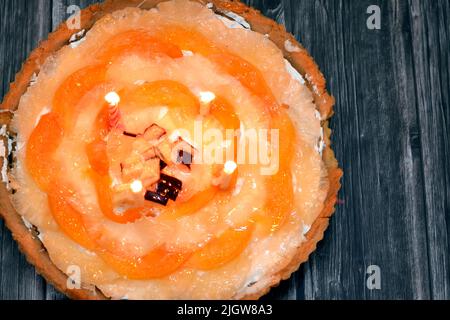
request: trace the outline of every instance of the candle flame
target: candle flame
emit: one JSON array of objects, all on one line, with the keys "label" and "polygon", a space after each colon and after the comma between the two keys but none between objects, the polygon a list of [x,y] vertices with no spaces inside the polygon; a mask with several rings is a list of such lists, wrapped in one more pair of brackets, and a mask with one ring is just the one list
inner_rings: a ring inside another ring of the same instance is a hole
[{"label": "candle flame", "polygon": [[135,180],[130,184],[130,188],[133,193],[139,193],[143,190],[143,186],[141,181],[139,180]]},{"label": "candle flame", "polygon": [[200,92],[200,101],[205,104],[208,104],[213,101],[216,97],[216,96],[213,92],[207,91],[203,92]]},{"label": "candle flame", "polygon": [[227,161],[224,166],[224,170],[223,170],[226,174],[230,175],[234,173],[234,172],[237,168],[237,164],[233,161]]},{"label": "candle flame", "polygon": [[120,100],[120,96],[114,91],[107,93],[104,98],[106,102],[107,102],[112,106],[117,106],[119,104]]}]

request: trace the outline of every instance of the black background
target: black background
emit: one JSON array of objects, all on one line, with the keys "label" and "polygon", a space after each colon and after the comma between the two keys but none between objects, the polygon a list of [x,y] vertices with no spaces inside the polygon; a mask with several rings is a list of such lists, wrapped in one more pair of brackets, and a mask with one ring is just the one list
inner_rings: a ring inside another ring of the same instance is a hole
[{"label": "black background", "polygon": [[[252,0],[245,2],[259,9],[266,15],[284,24],[311,53],[327,78],[329,91],[336,97],[336,114],[332,121],[334,149],[344,173],[339,205],[324,239],[310,259],[298,272],[271,292],[266,298],[295,299],[450,299],[450,96],[450,0],[444,0],[280,0],[276,1]],[[95,1],[75,0],[1,0],[0,8],[0,96],[4,95],[20,66],[32,49],[66,17],[66,5],[76,4],[83,7]],[[0,221],[0,299],[60,299],[64,298],[42,279],[26,261],[5,226]],[[369,290],[366,286],[366,270],[369,265],[379,265],[381,272],[381,290]],[[371,4],[381,7],[381,30],[369,30],[365,24],[369,16],[366,11]]]}]

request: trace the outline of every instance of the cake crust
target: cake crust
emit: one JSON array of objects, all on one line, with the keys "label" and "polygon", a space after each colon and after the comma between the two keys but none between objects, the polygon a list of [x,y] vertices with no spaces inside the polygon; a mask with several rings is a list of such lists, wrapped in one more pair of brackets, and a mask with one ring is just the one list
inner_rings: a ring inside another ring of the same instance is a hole
[{"label": "cake crust", "polygon": [[[306,82],[314,96],[315,103],[321,115],[326,146],[323,152],[323,160],[328,171],[329,189],[322,212],[314,222],[294,257],[287,257],[286,267],[278,273],[272,275],[266,286],[254,293],[246,295],[242,299],[257,299],[264,295],[281,281],[289,278],[316,248],[318,242],[322,239],[330,218],[334,212],[342,174],[330,145],[331,131],[328,126],[328,121],[333,113],[334,99],[326,90],[326,81],[313,59],[308,53],[284,27],[264,16],[258,11],[238,1],[228,0],[214,0],[210,1],[196,0],[203,4],[212,3],[215,11],[219,13],[233,12],[241,16],[250,24],[253,31],[268,35],[294,67],[306,78]],[[50,34],[47,40],[42,42],[30,55],[19,72],[0,106],[0,123],[8,128],[12,117],[12,113],[18,106],[21,96],[25,93],[34,74],[38,74],[40,67],[48,57],[68,43],[71,36],[78,31],[91,29],[93,24],[107,14],[131,6],[149,10],[164,0],[107,0],[102,3],[92,5],[81,11],[81,28],[77,30],[70,30],[66,23],[62,23],[57,30]],[[94,288],[71,289],[67,288],[67,276],[53,264],[36,233],[28,228],[23,220],[12,204],[9,192],[3,184],[0,184],[0,214],[27,259],[46,280],[70,298],[77,299],[107,299],[100,291]],[[6,160],[0,157],[0,165]]]}]

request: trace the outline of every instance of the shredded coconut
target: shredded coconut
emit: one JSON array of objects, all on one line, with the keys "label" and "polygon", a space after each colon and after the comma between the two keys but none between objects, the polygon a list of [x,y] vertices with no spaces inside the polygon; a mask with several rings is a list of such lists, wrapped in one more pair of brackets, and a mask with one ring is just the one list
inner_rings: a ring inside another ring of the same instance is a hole
[{"label": "shredded coconut", "polygon": [[287,59],[285,59],[285,63],[286,69],[293,79],[297,80],[300,84],[304,85],[305,84],[305,80],[301,74],[295,69]]},{"label": "shredded coconut", "polygon": [[317,145],[316,147],[315,145],[315,149],[321,156],[323,153],[324,148],[325,150],[326,145],[324,139],[324,131],[323,127],[320,128],[321,136]]},{"label": "shredded coconut", "polygon": [[192,51],[188,50],[182,50],[182,53],[184,57],[192,56],[194,55]]},{"label": "shredded coconut", "polygon": [[37,82],[38,78],[36,73],[33,73],[30,79],[29,87],[30,85],[30,87],[34,85]]},{"label": "shredded coconut", "polygon": [[[312,86],[313,91],[317,96],[321,96],[320,92],[319,91],[317,86],[315,85]],[[306,74],[305,77],[308,82],[312,84],[313,83],[312,78],[309,74]]]},{"label": "shredded coconut", "polygon": [[305,235],[310,231],[311,227],[311,225],[304,224],[303,227],[303,235]]},{"label": "shredded coconut", "polygon": [[27,229],[31,230],[33,227],[33,226],[25,217],[21,216],[22,220],[24,224],[27,228]]},{"label": "shredded coconut", "polygon": [[300,48],[296,45],[292,43],[293,42],[289,40],[291,39],[287,39],[284,44],[285,50],[292,53],[296,52],[300,52],[301,51]]},{"label": "shredded coconut", "polygon": [[250,30],[251,28],[250,24],[242,17],[238,15],[233,12],[226,12],[224,13],[226,17],[218,15],[217,16],[230,28],[244,28]]},{"label": "shredded coconut", "polygon": [[315,110],[315,115],[318,120],[322,120],[322,118],[321,113],[317,110]]},{"label": "shredded coconut", "polygon": [[3,125],[0,130],[0,137],[6,138],[8,142],[8,146],[6,147],[3,139],[0,139],[0,157],[4,158],[3,159],[3,162],[1,170],[1,174],[2,180],[5,184],[8,189],[9,189],[8,165],[8,158],[9,154],[12,150],[12,141],[9,136],[7,132],[7,128],[6,125]]},{"label": "shredded coconut", "polygon": [[69,40],[69,44],[71,48],[75,48],[79,46],[85,39],[85,29],[82,30],[72,35],[70,39]]},{"label": "shredded coconut", "polygon": [[145,82],[145,80],[137,80],[133,83],[136,85],[140,85],[139,86],[144,84]]},{"label": "shredded coconut", "polygon": [[51,108],[47,106],[48,107],[43,108],[36,118],[35,127],[37,126],[39,122],[42,117],[43,116],[51,112]]},{"label": "shredded coconut", "polygon": [[8,164],[7,159],[7,151],[3,140],[0,140],[0,157],[4,158],[3,159],[3,162],[1,172],[2,180],[8,187],[9,181],[9,179],[7,173],[7,168]]}]

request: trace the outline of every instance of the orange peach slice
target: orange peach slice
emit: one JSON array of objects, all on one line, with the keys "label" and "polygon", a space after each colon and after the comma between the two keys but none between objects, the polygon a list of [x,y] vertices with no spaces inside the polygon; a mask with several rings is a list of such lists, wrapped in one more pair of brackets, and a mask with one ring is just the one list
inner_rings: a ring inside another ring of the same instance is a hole
[{"label": "orange peach slice", "polygon": [[89,66],[81,69],[73,73],[67,78],[64,81],[57,90],[53,99],[53,111],[62,117],[62,123],[64,128],[70,128],[74,125],[76,116],[78,115],[79,103],[82,98],[90,91],[106,81],[106,67],[103,65],[97,65],[93,66]]},{"label": "orange peach slice", "polygon": [[195,30],[180,26],[176,25],[171,25],[169,26],[165,26],[161,32],[157,33],[157,37],[166,41],[178,47],[182,50],[190,51],[206,56],[212,54],[221,52],[221,50],[213,44],[204,36],[200,33]]},{"label": "orange peach slice", "polygon": [[175,219],[193,214],[202,208],[207,204],[214,199],[219,190],[215,187],[210,187],[196,194],[188,200],[184,202],[176,202],[162,209],[161,215],[159,219],[163,220],[166,219]]},{"label": "orange peach slice", "polygon": [[176,252],[169,251],[164,247],[159,247],[142,257],[126,258],[113,255],[109,253],[100,253],[100,255],[104,261],[110,265],[115,271],[129,279],[139,280],[146,279],[162,278],[172,273],[181,267],[190,256],[192,253]]},{"label": "orange peach slice", "polygon": [[170,108],[178,108],[190,116],[196,116],[199,112],[199,103],[197,99],[186,86],[175,81],[167,80],[161,80],[143,84],[130,90],[124,90],[120,93],[121,99],[120,109],[124,112],[128,112],[140,108],[156,106],[166,106]]},{"label": "orange peach slice", "polygon": [[201,249],[195,252],[185,265],[191,268],[203,270],[209,270],[218,268],[228,263],[238,257],[247,246],[251,238],[253,230],[253,225],[250,224],[241,228],[231,228],[227,230],[218,237],[214,238]]},{"label": "orange peach slice", "polygon": [[103,48],[97,55],[98,59],[104,62],[111,63],[118,58],[125,55],[138,55],[144,58],[152,58],[156,56],[167,56],[173,58],[179,58],[183,56],[181,50],[175,45],[155,37],[145,30],[130,30],[121,33],[111,38],[104,44]]},{"label": "orange peach slice", "polygon": [[292,184],[292,178],[290,166],[293,158],[293,150],[292,146],[296,141],[296,136],[295,129],[289,117],[283,110],[274,114],[272,118],[272,129],[279,129],[279,156],[280,162],[279,169],[277,173],[267,178],[266,183],[268,196],[265,204],[264,213],[256,215],[255,219],[266,232],[275,232],[284,222],[294,207],[294,196]]},{"label": "orange peach slice", "polygon": [[27,143],[26,156],[25,162],[29,172],[36,183],[37,183],[41,190],[48,192],[51,187],[51,181],[54,174],[59,171],[59,165],[53,160],[53,155],[62,141],[63,133],[64,132],[59,119],[55,113],[50,113],[42,116],[37,126],[33,131]]},{"label": "orange peach slice", "polygon": [[100,175],[108,175],[109,165],[107,157],[107,148],[105,140],[96,140],[86,145],[86,152],[90,164],[92,169]]},{"label": "orange peach slice", "polygon": [[105,217],[112,221],[117,223],[124,224],[133,222],[142,217],[141,209],[140,211],[135,208],[131,208],[120,214],[116,214],[113,209],[113,203],[111,189],[110,185],[111,183],[110,175],[102,176],[93,171],[91,173],[91,177],[94,182],[96,189],[99,205]]},{"label": "orange peach slice", "polygon": [[208,59],[216,63],[216,64],[223,72],[227,73],[235,78],[246,88],[255,95],[259,97],[269,106],[270,110],[276,110],[278,106],[276,99],[267,84],[260,70],[249,62],[239,56],[229,53],[224,52],[216,54],[210,55],[209,54]]},{"label": "orange peach slice", "polygon": [[218,96],[210,103],[210,115],[217,119],[224,129],[229,129],[238,130],[240,127],[240,121],[234,110],[234,107],[223,97]]},{"label": "orange peach slice", "polygon": [[92,241],[85,227],[83,220],[82,215],[69,204],[64,196],[60,194],[56,193],[54,194],[49,194],[48,199],[49,205],[53,216],[56,222],[63,232],[71,239],[85,248],[89,250],[94,250],[98,248],[94,241]]}]

